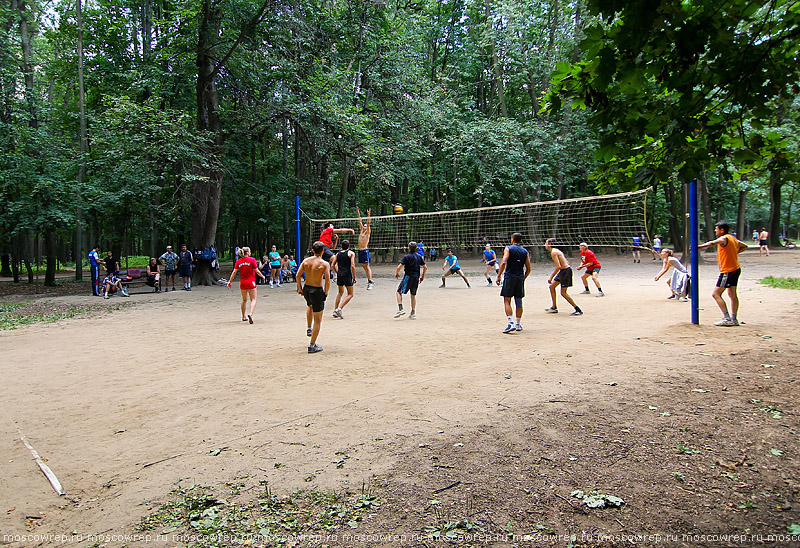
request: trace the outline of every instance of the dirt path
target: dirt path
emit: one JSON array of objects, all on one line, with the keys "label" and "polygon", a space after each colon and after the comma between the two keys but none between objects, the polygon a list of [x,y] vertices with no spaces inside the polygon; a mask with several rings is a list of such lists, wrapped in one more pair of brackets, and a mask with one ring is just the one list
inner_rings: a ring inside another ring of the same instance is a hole
[{"label": "dirt path", "polygon": [[[490,479],[501,470],[524,479],[514,459],[484,469],[475,459],[503,442],[526,451],[548,439],[603,452],[603,444],[582,443],[588,428],[617,430],[607,441],[638,436],[629,446],[675,442],[658,429],[662,417],[648,407],[673,407],[746,404],[746,396],[729,403],[723,391],[757,387],[780,391],[786,420],[797,429],[798,292],[768,288],[755,283],[764,275],[797,276],[800,253],[777,252],[767,259],[747,252],[742,259],[740,328],[726,329],[711,325],[720,315],[709,296],[717,266],[709,262],[701,267],[701,326],[689,324],[689,304],[666,301],[667,287],[652,280],[661,263],[601,256],[604,299],[571,292],[586,314],[572,318],[565,302],[559,315],[546,315],[548,265],[538,264],[528,281],[523,333],[500,334],[505,321],[497,288],[486,288],[481,276],[471,277],[473,289],[450,277],[447,289],[438,289],[438,263],[419,291],[418,320],[393,319],[395,282],[385,266],[369,293],[360,284],[343,320],[332,319],[333,297],[329,297],[319,343],[326,350],[316,355],[306,354],[304,303],[291,286],[260,290],[254,326],[240,321],[237,292],[216,287],[132,297],[135,305],[103,317],[72,320],[2,332],[0,454],[4,455],[0,493],[0,532],[28,536],[5,540],[16,546],[55,545],[40,535],[125,533],[152,508],[144,501],[163,500],[180,477],[188,483],[219,485],[239,479],[253,484],[265,479],[277,493],[310,488],[354,488],[381,477],[388,509],[401,498],[421,498],[416,518],[394,527],[418,532],[430,511],[423,510],[429,481],[446,486],[448,476],[430,478],[430,447],[441,451],[460,442],[477,454],[451,455],[476,471],[472,489],[500,498]],[[68,491],[67,497],[57,497],[18,438],[20,431],[45,459]],[[674,491],[646,471],[659,465],[659,453],[647,453],[635,467],[659,494]],[[769,522],[770,531],[782,523],[800,523],[800,500]],[[796,431],[793,446],[783,447],[782,463],[798,471]],[[536,416],[537,440],[525,439],[518,420]],[[639,532],[657,494],[638,500]],[[797,474],[787,475],[784,500],[797,496]],[[96,298],[72,296],[63,301],[110,305]],[[689,510],[679,516],[690,530],[699,530]],[[378,513],[375,524],[390,524],[400,510],[391,514]],[[765,369],[760,365],[772,349],[776,368]],[[713,419],[702,427],[706,435],[720,427]],[[465,270],[480,274],[481,264],[467,262]],[[555,482],[568,497],[570,481]],[[453,505],[463,504],[464,497],[453,492]],[[725,524],[719,513],[709,523]],[[757,408],[745,410],[761,417]]]}]

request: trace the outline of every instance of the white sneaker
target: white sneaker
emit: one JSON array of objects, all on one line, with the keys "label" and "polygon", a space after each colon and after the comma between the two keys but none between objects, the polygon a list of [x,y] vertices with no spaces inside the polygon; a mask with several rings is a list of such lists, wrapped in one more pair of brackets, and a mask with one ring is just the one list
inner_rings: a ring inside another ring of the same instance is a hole
[{"label": "white sneaker", "polygon": [[415,312],[412,311],[409,315],[409,318],[407,319],[414,320],[416,319],[416,315]]},{"label": "white sneaker", "polygon": [[368,282],[366,289],[368,290],[372,290],[373,286],[373,282]]},{"label": "white sneaker", "polygon": [[590,294],[590,291],[587,289],[581,292],[579,293],[582,294]]},{"label": "white sneaker", "polygon": [[724,327],[738,325],[738,321],[736,324],[731,318],[723,318],[723,319],[719,321],[714,324],[716,326],[726,326]]},{"label": "white sneaker", "polygon": [[502,331],[505,334],[507,334],[515,331],[516,329],[515,324],[513,323],[508,323],[507,327]]},{"label": "white sneaker", "polygon": [[679,302],[687,302],[688,300],[688,298],[684,297],[679,299],[678,298]]},{"label": "white sneaker", "polygon": [[601,291],[595,296],[598,297],[604,297],[604,293]]},{"label": "white sneaker", "polygon": [[342,317],[339,309],[335,309],[332,314],[332,317],[336,318],[340,318]]},{"label": "white sneaker", "polygon": [[271,280],[269,283],[269,287],[272,288],[273,288],[273,283]]},{"label": "white sneaker", "polygon": [[394,316],[392,317],[397,318],[405,314],[405,310],[398,310],[394,315]]},{"label": "white sneaker", "polygon": [[276,287],[281,287],[281,285],[282,284],[278,283],[277,282]]},{"label": "white sneaker", "polygon": [[522,331],[523,329],[522,325],[520,323],[516,323],[515,326],[516,331]]}]

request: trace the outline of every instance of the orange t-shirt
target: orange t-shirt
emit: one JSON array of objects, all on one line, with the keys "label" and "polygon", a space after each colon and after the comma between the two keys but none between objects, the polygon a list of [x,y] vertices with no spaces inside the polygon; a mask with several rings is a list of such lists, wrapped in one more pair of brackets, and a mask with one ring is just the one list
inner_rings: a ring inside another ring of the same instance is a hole
[{"label": "orange t-shirt", "polygon": [[729,234],[724,235],[727,241],[727,245],[723,246],[720,244],[717,245],[717,256],[720,273],[728,273],[736,271],[741,267],[738,259],[739,249],[737,239],[733,236]]}]

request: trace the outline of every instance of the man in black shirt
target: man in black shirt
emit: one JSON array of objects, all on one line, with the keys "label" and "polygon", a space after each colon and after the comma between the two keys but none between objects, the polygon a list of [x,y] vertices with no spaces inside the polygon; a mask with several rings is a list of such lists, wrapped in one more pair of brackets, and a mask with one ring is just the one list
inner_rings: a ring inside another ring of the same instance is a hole
[{"label": "man in black shirt", "polygon": [[[498,286],[503,279],[501,295],[504,299],[504,308],[509,323],[502,333],[510,333],[514,331],[522,331],[521,319],[523,312],[522,300],[524,296],[524,284],[531,271],[530,256],[526,248],[522,247],[522,236],[519,232],[511,235],[511,245],[505,248],[504,254],[501,262],[496,281]],[[512,314],[511,299],[515,299],[516,315],[516,321]],[[502,278],[505,271],[505,279]]]},{"label": "man in black shirt", "polygon": [[410,292],[411,305],[412,309],[408,319],[415,319],[416,299],[417,290],[419,283],[423,282],[427,269],[424,258],[417,251],[417,243],[412,241],[408,245],[408,252],[403,258],[397,268],[395,276],[398,279],[401,268],[404,268],[404,276],[397,289],[397,296],[398,310],[393,317],[397,318],[405,314],[402,302],[402,294]]}]

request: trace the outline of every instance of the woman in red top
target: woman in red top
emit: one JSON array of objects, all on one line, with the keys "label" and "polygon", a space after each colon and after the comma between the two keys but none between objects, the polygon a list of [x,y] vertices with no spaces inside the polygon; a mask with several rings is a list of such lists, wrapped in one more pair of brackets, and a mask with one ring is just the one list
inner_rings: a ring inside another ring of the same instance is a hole
[{"label": "woman in red top", "polygon": [[[257,261],[251,255],[251,251],[249,247],[241,248],[242,257],[238,259],[226,287],[230,288],[233,280],[238,272],[240,272],[240,287],[242,298],[241,307],[242,317],[242,321],[248,321],[251,325],[253,322],[253,316],[257,300],[256,275],[260,276],[263,280],[267,280],[261,272]],[[248,295],[250,299],[250,309],[249,314],[245,315]]]}]

